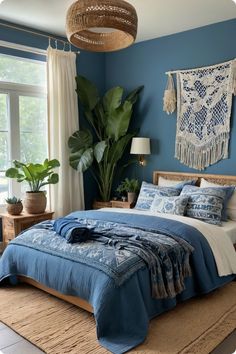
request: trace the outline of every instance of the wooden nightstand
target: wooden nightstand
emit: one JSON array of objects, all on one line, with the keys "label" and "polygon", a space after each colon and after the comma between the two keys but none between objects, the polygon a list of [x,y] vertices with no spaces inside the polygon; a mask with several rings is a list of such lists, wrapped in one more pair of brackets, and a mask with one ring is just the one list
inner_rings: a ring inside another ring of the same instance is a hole
[{"label": "wooden nightstand", "polygon": [[46,220],[52,219],[53,213],[54,212],[44,212],[46,213],[38,214],[31,214],[23,213],[19,215],[11,215],[7,213],[0,214],[0,217],[2,217],[2,221],[3,241],[3,248],[5,248],[9,242],[13,239],[22,231],[36,224]]},{"label": "wooden nightstand", "polygon": [[124,201],[116,200],[117,201],[112,200],[111,202],[112,206],[112,208],[129,208],[127,209],[133,208],[134,204],[127,201],[123,202]]}]

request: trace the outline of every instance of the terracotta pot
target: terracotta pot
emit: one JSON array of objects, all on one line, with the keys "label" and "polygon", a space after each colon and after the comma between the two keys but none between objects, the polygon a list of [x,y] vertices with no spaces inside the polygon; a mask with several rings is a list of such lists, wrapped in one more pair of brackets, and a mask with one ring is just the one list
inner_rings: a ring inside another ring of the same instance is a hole
[{"label": "terracotta pot", "polygon": [[132,192],[128,192],[128,202],[132,204],[135,203],[136,199],[136,193]]},{"label": "terracotta pot", "polygon": [[46,197],[45,192],[41,191],[39,192],[26,192],[26,195],[24,201],[24,207],[28,214],[40,214],[45,212],[47,201]]},{"label": "terracotta pot", "polygon": [[22,210],[23,210],[23,206],[21,202],[20,203],[12,204],[7,204],[7,208],[6,206],[7,212],[11,215],[17,215],[21,214]]}]

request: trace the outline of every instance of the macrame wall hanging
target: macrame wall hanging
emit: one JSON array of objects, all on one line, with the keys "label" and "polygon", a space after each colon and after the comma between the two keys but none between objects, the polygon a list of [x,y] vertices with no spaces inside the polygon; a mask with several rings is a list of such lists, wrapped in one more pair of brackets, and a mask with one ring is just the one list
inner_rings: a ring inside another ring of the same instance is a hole
[{"label": "macrame wall hanging", "polygon": [[[220,160],[228,157],[228,146],[230,135],[230,120],[232,101],[232,94],[236,95],[236,60],[232,60],[228,62],[206,67],[196,69],[188,70],[167,72],[168,77],[167,86],[164,95],[163,102],[163,110],[169,114],[175,112],[177,102],[177,129],[176,134],[175,157],[184,164],[195,169],[202,170]],[[172,74],[176,74],[177,82],[177,101],[176,94]]]}]

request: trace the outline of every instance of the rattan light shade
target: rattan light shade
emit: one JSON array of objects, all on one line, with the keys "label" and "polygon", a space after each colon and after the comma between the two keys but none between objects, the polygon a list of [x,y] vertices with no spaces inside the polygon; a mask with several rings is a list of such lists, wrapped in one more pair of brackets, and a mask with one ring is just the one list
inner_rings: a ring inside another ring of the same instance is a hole
[{"label": "rattan light shade", "polygon": [[[105,52],[118,50],[129,46],[135,41],[137,32],[137,24],[138,20],[135,8],[125,1],[121,0],[78,0],[70,6],[67,13],[66,22],[66,31],[68,39],[72,44],[79,48],[91,51],[100,52]],[[103,32],[104,27],[106,29],[113,29],[109,32]]]}]

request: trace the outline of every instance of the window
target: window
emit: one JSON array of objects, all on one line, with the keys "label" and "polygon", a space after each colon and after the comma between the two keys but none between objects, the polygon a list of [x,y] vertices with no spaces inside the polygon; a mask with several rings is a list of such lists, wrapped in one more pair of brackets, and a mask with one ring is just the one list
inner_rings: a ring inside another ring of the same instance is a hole
[{"label": "window", "polygon": [[39,61],[20,58],[0,54],[0,205],[5,204],[5,198],[9,195],[15,195],[19,197],[24,187],[15,181],[5,177],[5,171],[11,164],[12,160],[17,159],[26,162],[34,162],[32,163],[42,162],[48,155],[47,120],[46,69],[46,63]]}]

